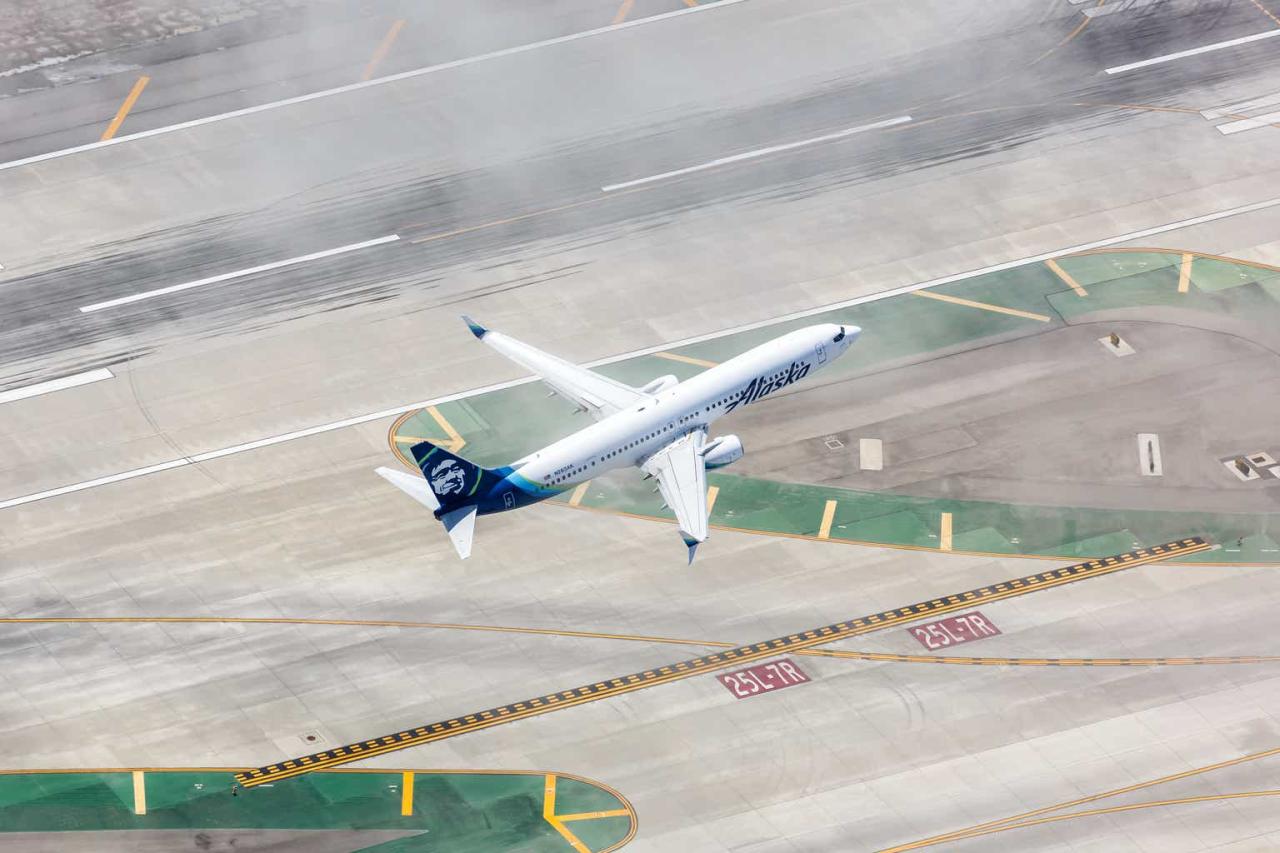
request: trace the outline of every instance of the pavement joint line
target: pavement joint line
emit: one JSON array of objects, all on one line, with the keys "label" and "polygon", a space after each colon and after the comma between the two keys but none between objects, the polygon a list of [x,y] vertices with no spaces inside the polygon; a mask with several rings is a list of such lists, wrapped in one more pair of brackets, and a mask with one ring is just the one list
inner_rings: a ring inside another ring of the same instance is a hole
[{"label": "pavement joint line", "polygon": [[[1068,255],[1085,253],[1163,233],[1280,206],[1280,197],[1276,197],[1040,254],[882,291],[737,326],[598,359],[583,366],[593,368],[784,323],[857,305],[866,304],[897,296]],[[90,480],[44,490],[0,501],[1,510],[168,470],[401,415],[431,406],[478,396],[539,381],[536,377],[530,376],[465,390],[223,448],[121,472]],[[727,2],[744,2],[740,0],[720,0],[717,4],[698,7],[705,10]]]},{"label": "pavement joint line", "polygon": [[623,30],[743,3],[748,0],[717,0],[717,2],[677,10],[485,53],[359,82],[157,128],[6,162],[0,164],[0,171],[58,158],[107,146],[170,133],[343,94],[542,49]]},{"label": "pavement joint line", "polygon": [[235,777],[243,787],[250,788],[324,768],[336,766],[579,705],[759,660],[877,631],[985,603],[998,601],[1209,549],[1209,543],[1197,536],[1045,571],[955,595],[939,596],[919,603],[765,641],[717,651],[688,660],[619,677],[601,679],[588,684],[358,742],[242,772]]},{"label": "pavement joint line", "polygon": [[962,298],[925,290],[916,290],[914,295],[961,306],[998,313],[1048,323],[1053,319],[1049,316]]},{"label": "pavement joint line", "polygon": [[373,76],[378,66],[385,60],[401,31],[408,22],[404,19],[397,19],[392,24],[372,55],[361,76],[361,81],[369,81]]},{"label": "pavement joint line", "polygon": [[1229,40],[1214,43],[1191,49],[1155,57],[1123,65],[1106,68],[1105,73],[1109,75],[1114,75],[1141,68],[1166,63],[1180,59],[1280,36],[1280,28]]},{"label": "pavement joint line", "polygon": [[109,369],[101,368],[35,384],[12,389],[0,393],[0,404],[11,402],[113,378],[114,374]]},{"label": "pavement joint line", "polygon": [[1066,283],[1079,296],[1084,297],[1088,295],[1087,290],[1081,285],[1064,269],[1060,265],[1055,259],[1050,259],[1045,262],[1047,267],[1056,275]]},{"label": "pavement joint line", "polygon": [[133,294],[82,306],[78,310],[82,313],[91,313],[166,295],[242,278],[261,273],[281,269],[399,241],[399,234],[391,234],[376,238],[255,266],[239,270],[207,277],[184,283]]},{"label": "pavement joint line", "polygon": [[113,139],[126,118],[150,80],[149,76],[144,75],[139,77],[109,124],[101,136],[99,142],[105,142]]},{"label": "pavement joint line", "polygon": [[913,120],[908,114],[895,117],[801,140],[752,150],[722,157],[701,163],[644,177],[602,186],[600,191],[607,193],[627,189],[741,162],[846,138],[863,133],[909,123]]}]

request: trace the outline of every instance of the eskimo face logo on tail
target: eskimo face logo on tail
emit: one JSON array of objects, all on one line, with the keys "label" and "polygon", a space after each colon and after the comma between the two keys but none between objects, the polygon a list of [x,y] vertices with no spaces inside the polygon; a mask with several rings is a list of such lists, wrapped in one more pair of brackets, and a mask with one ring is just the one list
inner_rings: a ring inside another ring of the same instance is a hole
[{"label": "eskimo face logo on tail", "polygon": [[807,362],[792,362],[785,374],[753,378],[740,394],[731,401],[725,411],[730,412],[740,405],[746,405],[756,401],[770,393],[804,378],[811,369],[811,365]]},{"label": "eskimo face logo on tail", "polygon": [[457,494],[464,494],[466,485],[466,470],[454,459],[445,459],[433,467],[428,477],[428,481],[434,493],[441,498]]}]

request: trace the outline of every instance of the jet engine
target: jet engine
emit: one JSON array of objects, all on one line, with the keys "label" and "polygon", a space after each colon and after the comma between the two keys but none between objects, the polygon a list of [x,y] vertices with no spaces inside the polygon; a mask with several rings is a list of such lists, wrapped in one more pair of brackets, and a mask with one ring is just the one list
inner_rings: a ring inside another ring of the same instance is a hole
[{"label": "jet engine", "polygon": [[648,383],[641,389],[644,393],[651,394],[657,394],[670,388],[678,384],[679,380],[676,376],[669,374],[657,378]]},{"label": "jet engine", "polygon": [[740,459],[744,454],[744,448],[739,438],[735,435],[726,435],[712,440],[703,450],[703,459],[706,469],[714,469],[724,467]]}]

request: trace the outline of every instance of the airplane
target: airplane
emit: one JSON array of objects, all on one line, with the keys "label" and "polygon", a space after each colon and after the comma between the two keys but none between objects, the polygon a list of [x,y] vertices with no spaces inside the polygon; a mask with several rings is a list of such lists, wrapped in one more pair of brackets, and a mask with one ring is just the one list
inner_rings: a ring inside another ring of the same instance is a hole
[{"label": "airplane", "polygon": [[666,505],[674,511],[691,565],[698,545],[708,537],[707,470],[725,467],[744,456],[743,444],[735,434],[709,438],[709,427],[716,420],[803,379],[839,358],[862,332],[857,326],[818,324],[795,330],[755,347],[682,382],[672,375],[663,375],[637,389],[486,328],[464,315],[463,319],[476,338],[538,376],[551,389],[594,418],[597,422],[505,466],[484,468],[426,440],[410,447],[422,477],[380,466],[378,474],[430,510],[442,522],[460,558],[470,556],[476,516],[506,511],[548,499],[610,470],[634,466],[656,481]]}]

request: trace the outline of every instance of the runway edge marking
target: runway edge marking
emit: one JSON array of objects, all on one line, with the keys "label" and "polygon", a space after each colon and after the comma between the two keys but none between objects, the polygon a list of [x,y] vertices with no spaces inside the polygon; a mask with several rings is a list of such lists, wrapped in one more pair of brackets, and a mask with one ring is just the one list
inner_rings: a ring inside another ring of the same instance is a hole
[{"label": "runway edge marking", "polygon": [[960,593],[936,597],[922,602],[752,644],[747,644],[672,664],[600,681],[330,749],[239,773],[236,782],[247,788],[396,751],[535,716],[738,665],[905,624],[927,616],[934,616],[1128,569],[1209,549],[1206,539],[1196,536],[1044,571]]}]

